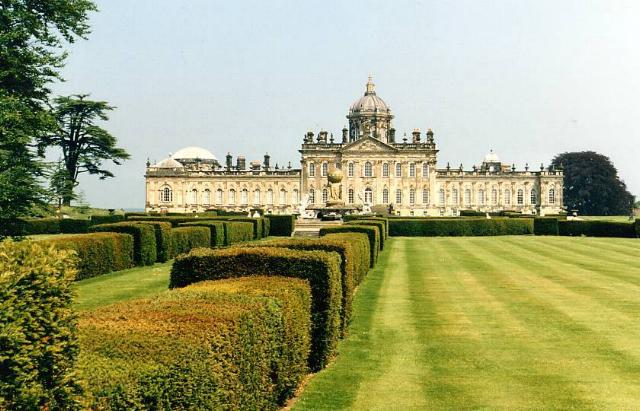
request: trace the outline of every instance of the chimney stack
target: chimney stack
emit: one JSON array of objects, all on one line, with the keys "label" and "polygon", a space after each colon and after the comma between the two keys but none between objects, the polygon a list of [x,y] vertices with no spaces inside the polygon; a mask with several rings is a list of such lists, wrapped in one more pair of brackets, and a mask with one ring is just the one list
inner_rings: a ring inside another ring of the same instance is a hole
[{"label": "chimney stack", "polygon": [[232,155],[229,154],[231,153],[227,153],[226,158],[226,165],[227,171],[231,171],[230,170],[232,167]]},{"label": "chimney stack", "polygon": [[265,170],[269,170],[270,166],[270,157],[268,153],[267,152],[264,156],[264,160],[263,165]]},{"label": "chimney stack", "polygon": [[421,138],[421,134],[419,129],[414,129],[413,133],[412,131],[413,139],[413,144],[420,143]]},{"label": "chimney stack", "polygon": [[246,169],[246,160],[244,156],[239,155],[237,158],[237,169],[238,171],[242,171]]}]

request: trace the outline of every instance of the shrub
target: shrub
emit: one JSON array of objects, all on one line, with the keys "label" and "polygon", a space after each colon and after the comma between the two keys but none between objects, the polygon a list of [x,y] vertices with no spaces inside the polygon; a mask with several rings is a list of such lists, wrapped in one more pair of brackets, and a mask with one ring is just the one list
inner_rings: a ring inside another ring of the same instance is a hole
[{"label": "shrub", "polygon": [[264,222],[267,219],[263,217],[257,218],[243,217],[227,216],[225,217],[220,217],[212,218],[211,220],[229,221],[240,222],[248,222],[252,224],[253,228],[253,239],[258,239],[262,238],[264,233],[265,233]]},{"label": "shrub", "polygon": [[295,230],[295,226],[296,218],[294,215],[265,215],[266,219],[270,222],[270,226],[269,235],[274,236],[283,236],[290,237]]},{"label": "shrub", "polygon": [[312,293],[312,348],[309,359],[309,365],[315,371],[324,367],[335,352],[340,331],[341,296],[342,290],[339,254],[318,251],[305,251],[268,247],[256,248],[197,249],[176,258],[170,276],[170,288],[182,287],[203,280],[259,275],[270,275],[296,277],[309,280]]},{"label": "shrub", "polygon": [[225,245],[225,223],[221,221],[214,221],[206,220],[204,221],[182,223],[179,224],[180,227],[187,226],[201,226],[209,228],[210,232],[210,247],[219,247]]},{"label": "shrub", "polygon": [[140,224],[133,222],[119,222],[121,223],[103,224],[90,227],[90,231],[95,232],[118,232],[132,235],[134,239],[134,260],[137,265],[153,265],[157,258],[155,232],[154,228],[150,225]]},{"label": "shrub", "polygon": [[172,258],[173,254],[173,243],[172,226],[170,222],[150,221],[143,221],[139,222],[131,222],[135,224],[145,224],[153,227],[154,231],[156,246],[156,256],[158,262],[165,262]]},{"label": "shrub", "polygon": [[634,225],[635,225],[636,237],[639,238],[640,238],[640,219],[636,219]]},{"label": "shrub", "polygon": [[[385,223],[385,240],[389,235],[389,218],[385,217],[374,216],[362,215],[353,214],[351,215],[347,215],[343,216],[343,222],[351,222],[357,220],[362,220],[381,221]],[[409,218],[415,218],[414,216]]]},{"label": "shrub", "polygon": [[86,219],[67,219],[60,219],[60,233],[87,233],[91,225],[91,221]]},{"label": "shrub", "polygon": [[211,243],[211,232],[209,227],[197,227],[182,227],[172,228],[173,248],[175,255],[177,255],[189,252],[191,249],[201,247],[209,247]]},{"label": "shrub", "polygon": [[490,219],[482,218],[467,218],[461,219],[441,218],[439,219],[394,219],[390,220],[390,236],[483,236],[506,235],[516,235],[533,234],[533,219],[515,218],[517,219],[501,218],[494,218]]},{"label": "shrub", "polygon": [[152,221],[167,222],[171,223],[173,227],[179,226],[179,224],[187,222],[201,221],[200,218],[193,216],[171,216],[153,215],[148,216],[132,216],[127,218],[127,221]]},{"label": "shrub", "polygon": [[339,233],[365,233],[368,237],[370,245],[370,266],[372,269],[375,265],[380,247],[380,233],[378,227],[370,226],[349,225],[334,226],[332,227],[324,227],[320,229],[319,234],[321,237],[328,234]]},{"label": "shrub", "polygon": [[535,217],[534,220],[534,234],[537,235],[555,235],[555,236],[559,235],[558,220],[557,218],[549,217]]},{"label": "shrub", "polygon": [[225,232],[225,245],[229,245],[236,244],[242,242],[251,241],[254,237],[254,224],[250,222],[238,221],[223,221]]},{"label": "shrub", "polygon": [[92,215],[90,218],[92,226],[93,225],[108,224],[121,222],[125,220],[125,215],[114,214],[112,215]]},{"label": "shrub", "polygon": [[269,219],[263,217],[262,220],[262,238],[265,238],[269,236],[270,234],[270,229],[271,223]]},{"label": "shrub", "polygon": [[78,346],[75,317],[71,308],[73,294],[71,284],[75,276],[75,257],[68,251],[55,250],[40,243],[27,241],[18,243],[8,240],[0,244],[0,409],[33,409],[80,409],[79,398],[81,391],[74,372]]},{"label": "shrub", "polygon": [[256,277],[244,279],[205,283],[162,294],[152,300],[141,300],[109,306],[84,315],[80,322],[81,338],[80,373],[88,385],[90,409],[249,409],[254,410],[275,409],[287,399],[306,372],[305,362],[309,347],[309,287],[306,282],[294,279]]},{"label": "shrub", "polygon": [[24,218],[20,219],[21,223],[21,229],[19,235],[27,235],[50,234],[57,234],[61,232],[60,225],[60,218]]},{"label": "shrub", "polygon": [[348,225],[373,226],[378,228],[380,235],[380,250],[384,249],[384,245],[386,238],[386,226],[385,222],[381,221],[371,220],[358,220],[349,222],[345,223]]},{"label": "shrub", "polygon": [[369,245],[367,235],[360,233],[335,234],[315,239],[285,239],[263,242],[259,242],[245,245],[241,247],[272,247],[287,248],[297,250],[308,250],[336,252],[341,256],[342,307],[341,324],[342,335],[346,334],[346,329],[351,317],[353,295],[357,285],[366,274],[369,267]]},{"label": "shrub", "polygon": [[41,243],[51,245],[58,249],[70,250],[74,250],[78,257],[77,269],[78,269],[76,280],[80,280],[101,275],[114,271],[118,271],[132,267],[134,263],[134,240],[132,236],[128,234],[105,232],[80,235],[68,236],[62,236],[47,240],[40,241]]},{"label": "shrub", "polygon": [[636,226],[632,223],[619,222],[601,221],[595,220],[591,221],[571,220],[565,221],[558,221],[559,229],[559,235],[564,236],[578,236],[601,237],[613,237],[634,238],[637,236],[636,231]]}]

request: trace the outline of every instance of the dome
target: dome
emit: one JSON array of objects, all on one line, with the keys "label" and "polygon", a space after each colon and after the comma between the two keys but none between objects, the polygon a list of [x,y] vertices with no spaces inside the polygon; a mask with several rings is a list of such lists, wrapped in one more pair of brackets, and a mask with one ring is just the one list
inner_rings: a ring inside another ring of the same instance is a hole
[{"label": "dome", "polygon": [[385,112],[389,112],[390,110],[386,103],[382,99],[376,95],[375,90],[375,85],[372,81],[370,76],[366,86],[366,91],[363,97],[360,98],[353,103],[350,108],[350,112],[372,111]]},{"label": "dome", "polygon": [[159,162],[152,167],[161,168],[180,168],[184,167],[181,163],[172,158],[168,158],[164,159]]},{"label": "dome", "polygon": [[200,147],[190,146],[181,149],[171,156],[172,159],[180,161],[191,161],[195,160],[212,161],[217,161],[217,158],[209,151],[205,149]]},{"label": "dome", "polygon": [[495,163],[500,162],[500,160],[498,156],[492,151],[494,150],[490,150],[490,152],[485,156],[484,161],[484,162],[489,163]]}]

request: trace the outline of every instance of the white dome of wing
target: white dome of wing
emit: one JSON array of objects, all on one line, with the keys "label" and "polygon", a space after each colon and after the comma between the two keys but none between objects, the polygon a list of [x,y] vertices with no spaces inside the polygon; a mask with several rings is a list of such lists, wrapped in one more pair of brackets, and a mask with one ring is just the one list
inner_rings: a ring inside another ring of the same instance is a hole
[{"label": "white dome of wing", "polygon": [[153,167],[160,168],[180,168],[184,167],[181,163],[172,158],[167,158],[162,160],[153,166]]},{"label": "white dome of wing", "polygon": [[171,158],[180,161],[208,160],[213,161],[217,161],[217,159],[210,151],[200,147],[190,146],[179,150],[171,156]]}]

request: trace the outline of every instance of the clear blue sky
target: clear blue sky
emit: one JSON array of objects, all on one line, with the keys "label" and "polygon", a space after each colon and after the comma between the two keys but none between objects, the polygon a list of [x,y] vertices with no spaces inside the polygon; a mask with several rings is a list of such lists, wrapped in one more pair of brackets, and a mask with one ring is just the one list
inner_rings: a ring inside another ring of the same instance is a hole
[{"label": "clear blue sky", "polygon": [[392,108],[398,133],[432,127],[439,147],[439,165],[453,164],[471,168],[492,148],[503,160],[522,168],[526,162],[535,167],[563,151],[594,150],[609,156],[634,194],[640,194],[640,100],[640,1],[366,1],[297,1],[107,0],[97,2],[101,11],[91,15],[92,35],[73,45],[63,74],[67,81],[53,88],[59,94],[86,93],[117,106],[106,126],[133,157],[124,166],[112,167],[117,177],[103,182],[91,177],[83,179],[80,186],[92,206],[143,208],[145,159],[159,160],[187,145],[207,147],[223,162],[227,152],[246,155],[247,160],[260,159],[267,150],[275,163],[299,165],[299,146],[306,131],[325,129],[339,136],[349,105],[363,93],[367,75],[372,73],[379,94]]}]

